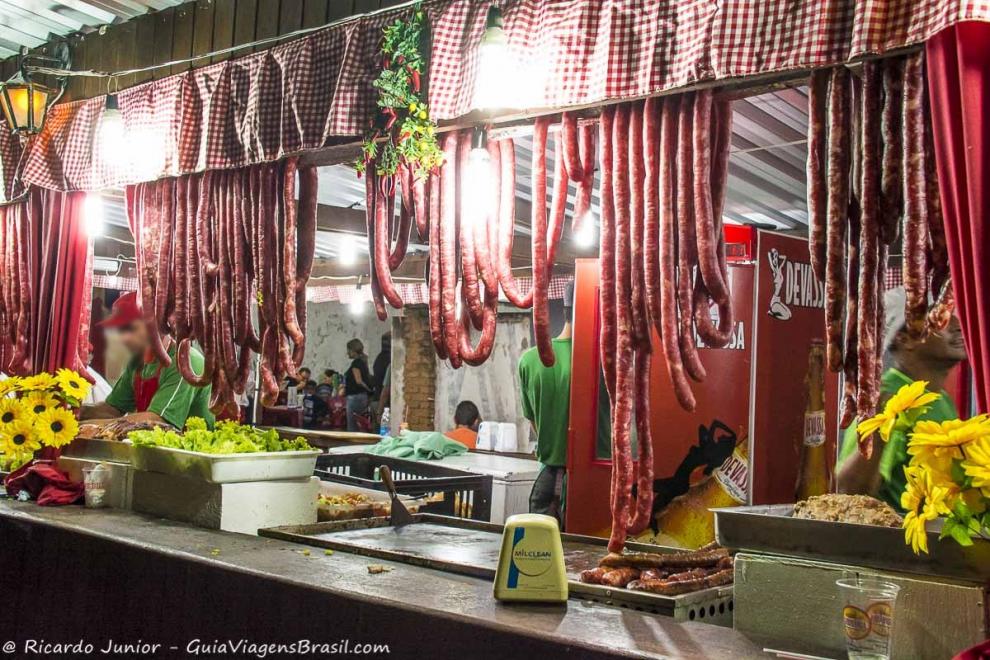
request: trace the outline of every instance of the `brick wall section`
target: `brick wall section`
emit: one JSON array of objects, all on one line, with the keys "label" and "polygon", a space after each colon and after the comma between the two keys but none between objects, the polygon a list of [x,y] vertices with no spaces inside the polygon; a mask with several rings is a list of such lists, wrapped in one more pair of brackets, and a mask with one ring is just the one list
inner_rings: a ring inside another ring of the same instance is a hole
[{"label": "brick wall section", "polygon": [[[432,430],[434,426],[434,416],[436,381],[436,359],[429,328],[428,310],[425,306],[405,307],[403,316],[395,319],[393,330],[393,345],[400,339],[405,350],[402,380],[402,394],[404,401],[404,410],[400,411],[402,419],[409,424],[411,430]],[[393,373],[393,387],[395,382],[395,377]]]}]

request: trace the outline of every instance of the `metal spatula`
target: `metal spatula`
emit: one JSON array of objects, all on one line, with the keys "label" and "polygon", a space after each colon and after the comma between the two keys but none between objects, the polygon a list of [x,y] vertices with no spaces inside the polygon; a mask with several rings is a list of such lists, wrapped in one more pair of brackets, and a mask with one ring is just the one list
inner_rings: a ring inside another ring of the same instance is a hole
[{"label": "metal spatula", "polygon": [[392,479],[390,468],[383,464],[379,469],[380,477],[390,496],[390,522],[393,527],[401,527],[414,522],[414,518],[399,498],[395,485]]}]

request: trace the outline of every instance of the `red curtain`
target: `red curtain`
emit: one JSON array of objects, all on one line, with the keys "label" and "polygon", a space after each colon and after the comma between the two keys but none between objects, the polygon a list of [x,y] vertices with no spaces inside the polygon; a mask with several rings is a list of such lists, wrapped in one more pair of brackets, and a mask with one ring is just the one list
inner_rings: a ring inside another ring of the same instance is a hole
[{"label": "red curtain", "polygon": [[990,103],[990,23],[966,22],[944,30],[927,42],[926,50],[930,99],[940,190],[955,298],[974,378],[976,403],[980,412],[987,412],[990,400],[990,262],[987,258],[988,236],[986,226],[990,202],[990,120],[986,113]]},{"label": "red curtain", "polygon": [[0,280],[0,369],[11,374],[24,375],[66,367],[83,372],[90,353],[89,333],[92,285],[92,244],[85,229],[83,208],[86,193],[64,193],[34,188],[22,202],[0,208],[0,272],[5,275]]}]

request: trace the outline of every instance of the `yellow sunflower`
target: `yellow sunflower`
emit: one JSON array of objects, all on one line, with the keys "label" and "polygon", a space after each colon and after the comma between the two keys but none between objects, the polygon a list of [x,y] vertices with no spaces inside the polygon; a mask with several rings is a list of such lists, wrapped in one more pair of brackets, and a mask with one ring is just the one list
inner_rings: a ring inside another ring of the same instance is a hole
[{"label": "yellow sunflower", "polygon": [[35,428],[41,440],[45,445],[53,447],[60,447],[70,443],[77,436],[79,429],[78,423],[73,414],[66,409],[56,408],[47,411],[38,416],[35,423]]},{"label": "yellow sunflower", "polygon": [[20,387],[21,391],[27,391],[25,392],[51,390],[58,386],[58,382],[56,378],[47,372],[43,372],[32,376],[26,377],[21,380]]},{"label": "yellow sunflower", "polygon": [[4,425],[0,431],[0,445],[5,455],[16,458],[32,455],[36,451],[42,448],[39,436],[32,424],[27,419],[18,419],[17,421]]},{"label": "yellow sunflower", "polygon": [[21,379],[18,377],[10,377],[0,381],[0,397],[5,397],[9,394],[20,390]]},{"label": "yellow sunflower", "polygon": [[59,370],[56,375],[59,385],[63,393],[67,396],[72,397],[79,401],[84,400],[88,394],[92,385],[75,371],[63,368]]},{"label": "yellow sunflower", "polygon": [[878,430],[884,442],[888,441],[899,414],[925,406],[941,397],[939,393],[925,392],[928,381],[915,381],[910,384],[901,387],[886,403],[883,411],[875,416],[861,422],[857,426],[857,431],[862,441]]},{"label": "yellow sunflower", "polygon": [[59,403],[50,393],[43,391],[33,391],[21,397],[22,402],[29,411],[36,415],[39,415],[49,410],[59,407]]},{"label": "yellow sunflower", "polygon": [[990,437],[984,437],[978,441],[965,445],[965,458],[962,463],[965,475],[972,478],[972,485],[977,488],[981,488],[990,498]]},{"label": "yellow sunflower", "polygon": [[910,466],[904,468],[907,484],[906,489],[901,497],[901,505],[907,512],[902,525],[905,531],[905,542],[911,545],[913,551],[916,555],[921,551],[928,553],[928,544],[925,524],[941,515],[948,515],[950,511],[947,500],[952,493],[948,486],[935,484],[929,470],[921,466]]},{"label": "yellow sunflower", "polygon": [[20,421],[29,417],[30,411],[21,400],[12,398],[4,398],[0,400],[0,427]]}]

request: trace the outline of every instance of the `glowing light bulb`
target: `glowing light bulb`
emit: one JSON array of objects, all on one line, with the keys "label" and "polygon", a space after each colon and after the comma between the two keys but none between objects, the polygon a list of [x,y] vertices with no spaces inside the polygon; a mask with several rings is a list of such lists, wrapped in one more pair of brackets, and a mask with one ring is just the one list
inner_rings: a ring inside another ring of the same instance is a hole
[{"label": "glowing light bulb", "polygon": [[357,255],[357,241],[352,235],[345,235],[341,238],[338,253],[338,260],[341,265],[349,266],[356,263]]},{"label": "glowing light bulb", "polygon": [[591,247],[596,243],[597,234],[592,213],[588,210],[584,215],[579,224],[580,228],[573,236],[573,240],[576,245],[583,248]]},{"label": "glowing light bulb", "polygon": [[475,223],[482,222],[485,211],[489,208],[492,197],[493,188],[491,160],[486,147],[487,139],[481,131],[482,137],[478,139],[479,145],[474,147],[470,150],[466,173],[464,189],[462,193],[462,215],[468,227],[473,227]]},{"label": "glowing light bulb", "polygon": [[360,297],[356,296],[349,302],[348,306],[349,312],[354,316],[362,316],[364,313],[366,305],[364,300]]},{"label": "glowing light bulb", "polygon": [[106,98],[106,104],[100,120],[98,137],[100,154],[102,159],[105,163],[121,163],[129,159],[126,142],[125,128],[122,114],[119,109],[116,96],[109,94]]},{"label": "glowing light bulb", "polygon": [[88,193],[84,199],[83,210],[83,217],[84,227],[87,235],[91,237],[103,236],[105,224],[104,207],[102,196],[95,193]]},{"label": "glowing light bulb", "polygon": [[503,21],[500,9],[494,4],[489,8],[486,20],[486,28],[478,47],[478,71],[475,83],[475,107],[482,110],[487,109],[517,107],[511,96],[511,90],[515,89],[512,83],[513,64],[507,38],[503,28]]}]

